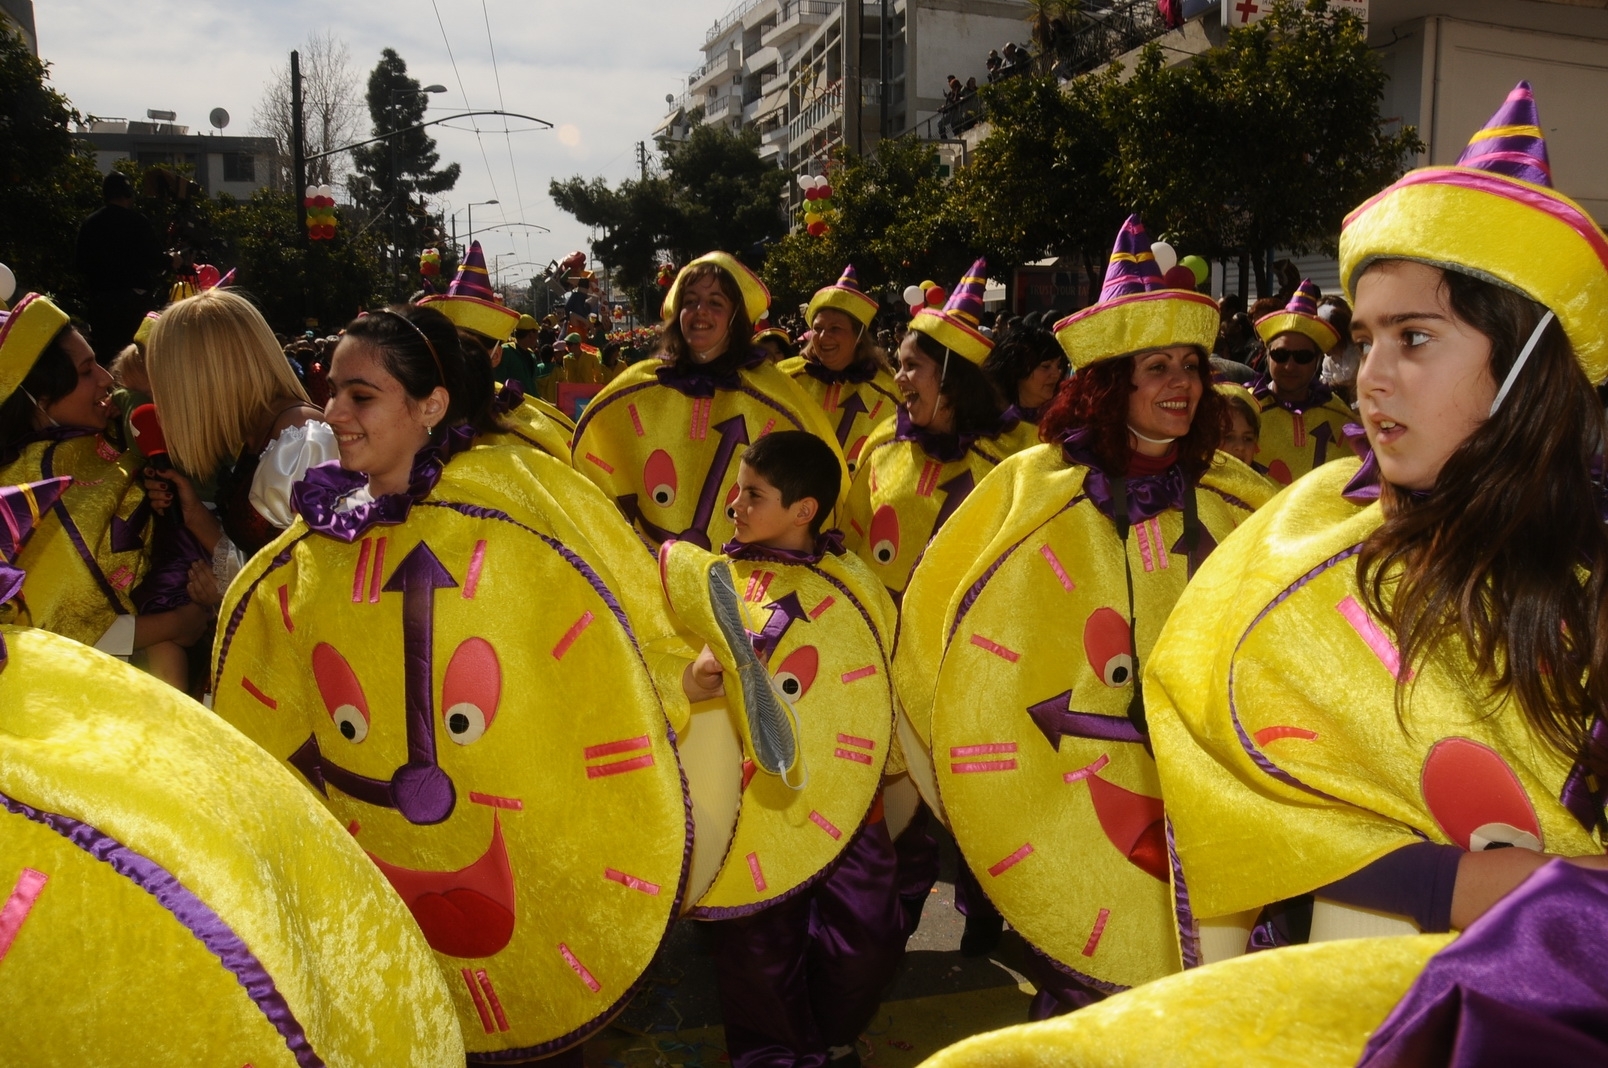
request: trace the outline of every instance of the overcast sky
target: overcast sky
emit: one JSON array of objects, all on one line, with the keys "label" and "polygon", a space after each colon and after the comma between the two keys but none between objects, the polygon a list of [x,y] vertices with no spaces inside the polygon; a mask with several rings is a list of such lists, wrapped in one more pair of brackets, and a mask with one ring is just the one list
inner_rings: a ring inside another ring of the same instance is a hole
[{"label": "overcast sky", "polygon": [[[664,96],[684,90],[686,75],[702,63],[700,46],[709,27],[740,0],[484,0],[339,0],[275,0],[222,3],[215,0],[103,0],[95,3],[34,0],[40,57],[52,64],[52,82],[82,113],[144,120],[146,109],[172,110],[193,132],[207,132],[210,110],[222,106],[231,116],[227,134],[252,134],[252,112],[272,71],[287,66],[289,50],[303,46],[310,31],[328,29],[347,44],[362,87],[385,46],[397,49],[421,84],[443,83],[451,92],[433,97],[430,118],[465,108],[501,108],[547,119],[556,129],[504,137],[499,119],[480,120],[492,135],[435,128],[441,161],[462,164],[458,186],[442,198],[446,211],[496,198],[500,205],[475,208],[475,226],[491,267],[498,253],[504,266],[528,259],[543,264],[585,244],[587,230],[552,204],[547,188],[552,177],[601,175],[613,183],[636,172],[635,143],[649,137],[666,112]],[[478,233],[487,223],[532,222],[551,228],[551,235],[518,226]]]}]

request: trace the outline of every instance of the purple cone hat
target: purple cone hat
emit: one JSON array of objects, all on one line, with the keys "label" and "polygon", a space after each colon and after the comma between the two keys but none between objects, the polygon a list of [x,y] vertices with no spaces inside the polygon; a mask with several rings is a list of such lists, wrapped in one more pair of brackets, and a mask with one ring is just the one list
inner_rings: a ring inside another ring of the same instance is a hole
[{"label": "purple cone hat", "polygon": [[924,308],[919,310],[910,322],[910,329],[926,334],[948,349],[962,356],[974,364],[981,365],[993,348],[994,342],[980,332],[979,325],[987,279],[986,259],[978,258],[951,294],[942,309]]},{"label": "purple cone hat", "polygon": [[1053,332],[1074,367],[1080,369],[1099,361],[1123,357],[1146,350],[1189,344],[1206,351],[1214,344],[1219,327],[1219,312],[1214,300],[1193,290],[1167,288],[1151,249],[1151,240],[1138,214],[1124,221],[1114,244],[1099,302],[1056,323]]},{"label": "purple cone hat", "polygon": [[837,284],[819,289],[811,299],[806,312],[806,322],[812,324],[817,312],[824,308],[831,308],[847,314],[863,327],[869,326],[878,309],[878,302],[860,289],[854,265],[846,265]]},{"label": "purple cone hat", "polygon": [[458,326],[498,341],[507,341],[519,319],[519,312],[498,302],[490,285],[481,245],[477,240],[471,244],[445,294],[431,295],[420,300],[419,304],[442,312]]},{"label": "purple cone hat", "polygon": [[1255,322],[1255,329],[1264,342],[1271,343],[1279,334],[1298,333],[1312,340],[1320,352],[1329,352],[1339,341],[1339,334],[1331,324],[1318,317],[1319,289],[1310,279],[1303,279],[1284,310],[1263,316]]},{"label": "purple cone hat", "polygon": [[1454,166],[1417,168],[1353,211],[1345,221],[1340,240],[1341,279],[1354,300],[1359,277],[1378,259],[1406,259],[1474,276],[1518,291],[1556,313],[1589,380],[1596,385],[1608,378],[1608,238],[1581,206],[1553,188],[1548,154],[1531,85],[1521,80],[1483,128],[1476,132]]}]

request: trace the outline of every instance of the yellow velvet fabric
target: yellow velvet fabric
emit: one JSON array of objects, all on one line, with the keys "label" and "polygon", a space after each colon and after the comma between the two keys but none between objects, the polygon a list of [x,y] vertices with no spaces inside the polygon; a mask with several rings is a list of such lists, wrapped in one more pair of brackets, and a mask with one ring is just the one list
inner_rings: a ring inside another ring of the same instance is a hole
[{"label": "yellow velvet fabric", "polygon": [[[263,967],[317,1056],[330,1065],[462,1066],[464,1049],[448,991],[419,930],[382,877],[338,822],[272,757],[196,703],[109,656],[45,631],[0,627],[11,657],[0,673],[0,794],[31,808],[84,822],[162,869],[214,912]],[[15,892],[25,868],[47,878],[0,963],[0,1062],[9,1065],[296,1065],[294,1053],[233,972],[148,889],[51,828],[17,811],[0,808],[0,903]]]},{"label": "yellow velvet fabric", "polygon": [[770,303],[770,295],[768,289],[757,275],[728,252],[714,251],[692,260],[678,272],[662,304],[662,316],[667,322],[679,313],[681,292],[684,280],[692,269],[704,264],[713,264],[723,269],[735,279],[743,296],[744,308],[750,323],[755,323],[765,317]]},{"label": "yellow velvet fabric", "polygon": [[993,348],[993,341],[981,333],[972,325],[947,310],[923,306],[910,321],[910,329],[930,336],[943,346],[979,366],[985,361]]},{"label": "yellow velvet fabric", "polygon": [[1282,333],[1296,333],[1313,341],[1321,352],[1328,352],[1340,341],[1338,331],[1327,322],[1315,316],[1289,311],[1279,311],[1264,316],[1256,321],[1255,328],[1258,335],[1264,342],[1270,343]]},{"label": "yellow velvet fabric", "polygon": [[[708,604],[707,576],[710,566],[731,566],[747,630],[759,634],[777,609],[786,610],[791,597],[804,615],[793,620],[766,661],[775,689],[791,703],[798,719],[802,764],[786,777],[801,789],[793,789],[778,776],[755,770],[747,779],[725,864],[697,906],[710,909],[743,908],[779,898],[819,874],[839,855],[864,820],[875,799],[890,746],[893,717],[893,695],[889,664],[896,614],[886,592],[856,556],[827,556],[813,565],[734,560],[730,562],[679,541],[667,547],[661,566],[670,603],[685,627],[704,639],[731,672],[733,660]],[[746,719],[737,711],[735,675],[728,674],[729,724],[741,736],[746,764],[752,752]]]},{"label": "yellow velvet fabric", "polygon": [[495,302],[467,296],[441,294],[423,298],[418,302],[422,306],[427,306],[443,313],[457,326],[485,336],[500,343],[509,339],[520,316],[520,312]]},{"label": "yellow velvet fabric", "polygon": [[1566,856],[1601,852],[1603,847],[1557,800],[1571,764],[1527,729],[1515,703],[1491,698],[1456,641],[1435,648],[1410,681],[1402,721],[1398,721],[1390,635],[1362,611],[1354,557],[1335,560],[1358,546],[1382,521],[1378,504],[1359,508],[1339,495],[1359,464],[1355,459],[1323,466],[1260,511],[1214,554],[1177,603],[1145,672],[1145,693],[1155,750],[1193,911],[1198,918],[1222,916],[1303,894],[1350,874],[1388,852],[1423,839],[1469,847],[1467,829],[1475,822],[1533,825],[1541,849]]},{"label": "yellow velvet fabric", "polygon": [[[0,470],[0,486],[41,480],[46,459],[54,476],[70,476],[75,480],[52,511],[42,519],[15,563],[27,573],[22,592],[33,625],[93,646],[118,616],[135,612],[129,593],[145,576],[149,564],[147,544],[151,521],[149,511],[140,511],[145,499],[137,453],[120,451],[100,435],[89,435],[60,442],[38,441],[29,444],[15,461]],[[113,550],[113,518],[125,523],[136,520],[131,532],[138,538],[139,546],[117,551]],[[93,568],[82,558],[58,511],[64,509],[96,561]]]},{"label": "yellow velvet fabric", "polygon": [[1343,427],[1358,420],[1359,416],[1337,397],[1332,397],[1320,406],[1309,408],[1298,415],[1281,406],[1269,395],[1259,400],[1261,424],[1256,462],[1268,468],[1269,477],[1282,486],[1289,484],[1322,464],[1355,456],[1343,439]]},{"label": "yellow velvet fabric", "polygon": [[813,324],[817,311],[828,308],[842,311],[865,327],[869,327],[879,308],[877,300],[859,289],[840,285],[833,285],[817,290],[806,308],[805,322]]},{"label": "yellow velvet fabric", "polygon": [[50,342],[69,322],[68,315],[45,296],[30,293],[17,303],[0,327],[0,400],[7,399],[16,391]]},{"label": "yellow velvet fabric", "polygon": [[1113,298],[1080,311],[1055,324],[1055,335],[1076,370],[1098,361],[1116,358],[1144,350],[1190,344],[1209,352],[1215,343],[1221,320],[1216,303],[1208,296],[1185,290],[1162,289]]},{"label": "yellow velvet fabric", "polygon": [[505,432],[482,436],[479,440],[488,445],[525,444],[536,448],[567,465],[570,461],[569,441],[573,431],[573,424],[561,416],[557,409],[533,397],[526,397],[519,406],[503,416],[503,421],[508,428]]},{"label": "yellow velvet fabric", "polygon": [[[656,381],[659,360],[649,359],[630,366],[605,387],[584,411],[572,446],[574,468],[598,485],[621,508],[634,507],[646,522],[679,537],[692,526],[703,492],[715,493],[707,528],[710,547],[717,548],[733,536],[734,529],[725,509],[736,493],[736,477],[743,447],[773,430],[805,430],[835,446],[836,436],[820,406],[774,365],[767,363],[740,372],[744,389],[718,391],[712,398],[693,398]],[[722,425],[732,420],[737,447],[723,449]],[[650,544],[661,542],[638,520],[634,524]],[[850,481],[844,466],[842,482],[846,488]],[[724,451],[724,465],[714,470]]]},{"label": "yellow velvet fabric", "polygon": [[1430,958],[1451,940],[1449,934],[1342,941],[1263,952],[1178,974],[1054,1020],[1003,1029],[959,1042],[924,1062],[924,1068],[1300,1068],[1348,1068],[1358,1060],[1368,1039],[1404,995]]},{"label": "yellow velvet fabric", "polygon": [[861,465],[850,490],[843,525],[847,547],[861,558],[896,598],[904,590],[912,567],[933,534],[939,515],[948,506],[950,494],[969,495],[1004,458],[1037,444],[1038,427],[1021,421],[999,436],[976,440],[961,460],[944,464],[930,457],[917,443],[895,440],[896,423],[890,420],[873,429],[861,454]]},{"label": "yellow velvet fabric", "polygon": [[[376,526],[351,544],[309,531],[301,519],[254,558],[231,586],[221,614],[226,623],[213,654],[217,712],[284,761],[312,738],[328,763],[385,782],[408,760],[404,593],[384,590],[411,553],[428,548],[452,583],[432,593],[430,701],[436,762],[454,783],[455,805],[441,822],[415,825],[394,809],[364,802],[330,785],[324,801],[375,860],[417,872],[450,874],[505,849],[515,926],[503,946],[475,957],[456,956],[432,938],[471,1052],[517,1051],[594,1030],[607,1020],[653,959],[674,913],[689,842],[684,792],[666,715],[679,727],[690,715],[679,681],[692,652],[674,630],[660,596],[652,558],[596,488],[557,461],[526,447],[483,447],[453,457],[433,491],[398,525]],[[483,970],[507,1020],[486,1017],[475,977]],[[356,694],[366,703],[365,735],[342,735],[338,717],[353,725]],[[485,731],[454,736],[454,713],[477,714]],[[471,516],[436,503],[494,509],[508,518]],[[621,621],[604,594],[625,610]]]},{"label": "yellow velvet fabric", "polygon": [[[874,378],[867,382],[828,384],[808,374],[804,356],[781,360],[776,366],[820,405],[835,431],[835,438],[842,450],[851,476],[858,471],[859,461],[871,431],[884,422],[893,421],[899,401],[899,394],[892,373],[880,366]],[[852,403],[858,397],[859,404]]]},{"label": "yellow velvet fabric", "polygon": [[[1059,445],[1045,444],[1008,458],[967,500],[930,543],[906,590],[895,671],[903,709],[932,754],[939,797],[964,858],[1002,914],[1031,944],[1066,966],[1102,982],[1128,988],[1179,969],[1155,765],[1140,743],[1059,734],[1049,738],[1028,709],[1047,702],[1051,711],[1096,715],[1125,728],[1134,682],[1133,647],[1142,665],[1188,578],[1181,512],[1170,509],[1132,529],[1127,543],[1138,635],[1130,646],[1126,578],[1116,528],[1082,493],[1086,467],[1066,463]],[[1214,539],[1223,539],[1270,495],[1264,479],[1221,453],[1196,494],[1199,519]]]}]

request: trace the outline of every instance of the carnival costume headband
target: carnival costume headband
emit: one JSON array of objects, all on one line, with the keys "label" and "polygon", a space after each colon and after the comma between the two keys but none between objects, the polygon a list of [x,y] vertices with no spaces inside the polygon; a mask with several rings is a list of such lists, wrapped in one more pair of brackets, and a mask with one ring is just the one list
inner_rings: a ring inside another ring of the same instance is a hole
[{"label": "carnival costume headband", "polygon": [[910,321],[909,328],[932,338],[946,349],[979,366],[984,362],[994,347],[994,342],[980,331],[979,327],[987,276],[986,260],[980,257],[970,267],[941,309],[922,307]]},{"label": "carnival costume headband", "polygon": [[480,243],[476,241],[471,244],[445,294],[427,296],[418,302],[420,306],[428,306],[443,313],[457,326],[501,342],[510,339],[521,313],[497,301],[491,288]]},{"label": "carnival costume headband", "polygon": [[390,315],[404,322],[416,333],[426,346],[437,369],[439,384],[445,387],[446,381],[443,366],[437,348],[418,324],[401,313],[387,308],[380,309],[380,313]]},{"label": "carnival costume headband", "polygon": [[1334,348],[1340,340],[1338,331],[1329,323],[1318,316],[1319,289],[1310,279],[1303,279],[1284,309],[1261,317],[1254,324],[1258,335],[1265,343],[1270,343],[1280,334],[1295,333],[1312,340],[1321,354]]},{"label": "carnival costume headband", "polygon": [[1120,229],[1113,248],[1099,302],[1054,324],[1054,333],[1074,368],[1080,370],[1102,360],[1124,357],[1142,351],[1187,344],[1208,352],[1215,343],[1221,321],[1218,306],[1210,297],[1188,289],[1167,288],[1151,247],[1150,239],[1138,214],[1130,215]]},{"label": "carnival costume headband", "polygon": [[[1371,264],[1382,259],[1403,259],[1469,275],[1511,289],[1546,307],[1559,320],[1588,379],[1596,386],[1608,378],[1608,238],[1582,207],[1553,188],[1547,153],[1530,84],[1521,80],[1489,122],[1474,135],[1454,166],[1415,169],[1353,211],[1345,220],[1340,241],[1341,279],[1353,301],[1358,279]],[[1498,396],[1498,405],[1550,319],[1550,314],[1536,327]]]},{"label": "carnival costume headband", "polygon": [[51,342],[70,321],[68,315],[46,297],[36,293],[29,293],[8,312],[0,312],[0,402],[15,393]]},{"label": "carnival costume headband", "polygon": [[818,311],[828,308],[843,312],[859,323],[862,331],[870,325],[878,309],[878,302],[860,288],[855,267],[851,264],[845,267],[839,280],[833,285],[817,290],[809,303],[806,312],[806,322],[812,325]]},{"label": "carnival costume headband", "polygon": [[707,264],[717,265],[734,278],[742,295],[745,312],[750,323],[756,323],[765,317],[770,305],[770,293],[760,278],[729,253],[716,251],[709,253],[690,262],[678,273],[663,302],[662,315],[666,321],[679,314],[681,297],[686,278],[697,267]]}]

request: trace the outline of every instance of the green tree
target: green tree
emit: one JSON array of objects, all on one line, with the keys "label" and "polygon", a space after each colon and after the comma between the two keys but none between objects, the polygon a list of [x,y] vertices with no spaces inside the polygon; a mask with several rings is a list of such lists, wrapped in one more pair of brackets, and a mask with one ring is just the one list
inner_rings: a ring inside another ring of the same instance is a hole
[{"label": "green tree", "polygon": [[430,239],[436,222],[428,213],[421,197],[452,190],[461,172],[456,162],[438,170],[439,157],[433,140],[425,130],[410,129],[423,121],[428,98],[417,80],[407,75],[407,63],[389,47],[368,78],[366,99],[374,136],[387,139],[353,151],[354,177],[347,185],[355,201],[374,222],[368,233],[381,243],[390,259],[390,290],[392,297],[402,298],[415,287],[417,257]]},{"label": "green tree", "polygon": [[17,277],[19,294],[30,290],[50,293],[75,306],[79,284],[73,272],[73,241],[80,221],[100,206],[100,177],[89,154],[71,133],[71,125],[82,118],[66,97],[48,85],[49,68],[30,52],[18,34],[0,22],[0,219],[0,261],[9,266]]}]

